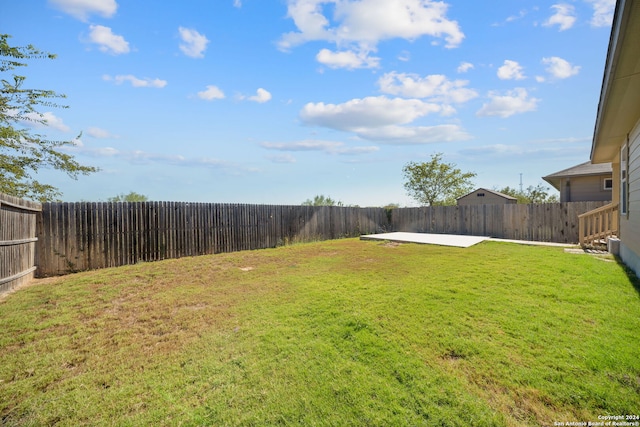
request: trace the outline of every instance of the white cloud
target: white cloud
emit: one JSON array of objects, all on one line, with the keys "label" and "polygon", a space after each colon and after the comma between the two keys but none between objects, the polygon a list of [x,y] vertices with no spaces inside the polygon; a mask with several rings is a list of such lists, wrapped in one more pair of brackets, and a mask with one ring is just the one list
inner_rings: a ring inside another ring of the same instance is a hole
[{"label": "white cloud", "polygon": [[592,136],[583,136],[581,137],[563,137],[553,138],[539,139],[534,141],[535,143],[556,144],[560,143],[564,144],[569,143],[579,143],[581,144],[585,142],[592,142]]},{"label": "white cloud", "polygon": [[543,23],[544,26],[548,26],[559,25],[559,31],[563,31],[571,28],[574,24],[576,20],[575,13],[575,9],[573,5],[561,3],[562,4],[555,4],[550,7],[555,10],[555,14],[551,16],[548,20]]},{"label": "white cloud", "polygon": [[380,58],[376,57],[370,57],[368,51],[363,51],[358,53],[351,51],[347,51],[333,52],[326,48],[320,50],[316,56],[316,60],[332,69],[343,68],[349,69],[366,68],[375,68],[379,67]]},{"label": "white cloud", "polygon": [[379,78],[378,84],[382,92],[390,94],[413,98],[430,98],[433,102],[454,103],[464,103],[478,96],[477,92],[471,89],[465,87],[469,82],[465,80],[459,80],[449,81],[445,75],[430,75],[423,77],[413,74],[390,72]]},{"label": "white cloud", "polygon": [[510,60],[505,60],[503,65],[498,69],[497,75],[500,79],[505,80],[521,80],[526,78],[523,73],[523,68],[518,62]]},{"label": "white cloud", "polygon": [[119,153],[121,157],[125,158],[131,162],[138,164],[144,164],[158,162],[178,165],[186,162],[187,159],[181,155],[171,155],[156,153],[148,152],[141,150],[134,150],[132,151],[123,151]]},{"label": "white cloud", "polygon": [[[35,112],[31,112],[20,116],[20,121],[24,124],[36,128],[52,128],[59,131],[63,132],[67,132],[71,129],[66,125],[61,118],[57,117],[54,113],[50,112],[39,113]],[[9,114],[13,116],[13,114]]]},{"label": "white cloud", "polygon": [[410,52],[405,50],[406,51],[402,51],[398,56],[397,59],[403,62],[406,62],[410,60],[411,59],[411,55]]},{"label": "white cloud", "polygon": [[489,92],[488,96],[491,102],[483,104],[482,108],[477,112],[477,116],[498,116],[504,118],[517,114],[533,111],[537,108],[538,99],[530,97],[525,88],[517,88],[508,92],[504,95],[501,95],[497,92]]},{"label": "white cloud", "polygon": [[208,85],[205,90],[197,93],[198,97],[205,100],[224,99],[225,97],[224,92],[215,85]]},{"label": "white cloud", "polygon": [[110,147],[101,147],[97,148],[89,148],[81,150],[83,154],[87,154],[92,155],[96,157],[114,157],[118,155],[120,151],[114,148]]},{"label": "white cloud", "polygon": [[344,143],[332,141],[314,140],[304,140],[291,143],[282,143],[264,142],[260,144],[263,148],[272,150],[287,151],[332,151],[344,145]]},{"label": "white cloud", "polygon": [[570,137],[568,138],[558,138],[542,140],[532,140],[520,145],[493,144],[493,145],[478,146],[461,150],[460,154],[477,157],[482,156],[500,157],[514,159],[516,156],[529,159],[534,158],[544,158],[548,159],[551,156],[567,155],[565,154],[575,155],[577,147],[576,142],[584,146],[584,142],[591,141],[591,137],[583,138]]},{"label": "white cloud", "polygon": [[245,167],[229,161],[208,157],[188,158],[178,154],[169,154],[149,152],[141,150],[121,150],[111,147],[90,147],[86,146],[80,141],[76,140],[76,145],[62,147],[63,150],[70,152],[98,158],[105,157],[119,159],[123,160],[128,163],[137,165],[146,164],[162,164],[189,167],[198,167],[225,171],[229,173],[246,172],[256,172],[255,168]]},{"label": "white cloud", "polygon": [[241,0],[233,0],[233,6],[237,8],[241,8],[242,7],[242,3]]},{"label": "white cloud", "polygon": [[297,161],[295,157],[288,153],[282,153],[284,154],[270,155],[265,157],[275,163],[296,163],[296,160]]},{"label": "white cloud", "polygon": [[340,155],[354,155],[367,154],[379,151],[379,147],[375,146],[360,146],[356,147],[349,147],[341,148],[335,152]]},{"label": "white cloud", "polygon": [[407,124],[418,118],[431,113],[438,113],[443,112],[443,107],[434,103],[427,103],[417,99],[405,99],[397,98],[391,99],[384,96],[368,97],[361,99],[354,99],[341,104],[309,103],[305,105],[300,113],[300,117],[303,122],[310,125],[316,125],[346,131],[356,131],[361,128],[375,128],[395,124]]},{"label": "white cloud", "polygon": [[115,54],[115,55],[127,53],[130,51],[129,44],[124,38],[123,36],[113,34],[111,28],[99,25],[90,25],[89,42],[99,45],[99,51]]},{"label": "white cloud", "polygon": [[112,134],[108,131],[97,127],[89,127],[86,131],[85,133],[89,136],[97,139],[101,139],[118,138],[118,136]]},{"label": "white cloud", "polygon": [[391,125],[373,129],[362,129],[357,133],[362,138],[381,143],[397,145],[411,145],[461,141],[473,138],[458,125],[450,124],[445,125],[427,126],[420,126],[416,127]]},{"label": "white cloud", "polygon": [[180,38],[184,42],[179,45],[180,50],[186,55],[193,58],[203,58],[209,41],[206,37],[195,30],[182,27],[179,27]]},{"label": "white cloud", "polygon": [[[366,58],[370,52],[375,52],[377,44],[383,40],[398,38],[414,40],[423,36],[429,36],[444,40],[447,48],[458,47],[465,37],[457,22],[446,18],[448,4],[441,1],[426,0],[288,0],[288,15],[294,22],[298,31],[288,33],[283,35],[278,43],[279,48],[285,51],[310,41],[323,41],[335,44],[341,52],[351,51],[361,58]],[[336,57],[337,53],[325,52],[319,57],[330,63],[339,65],[343,60],[352,65],[355,58]],[[333,10],[332,16],[325,16],[324,9]],[[371,65],[369,61],[364,61],[363,65]]]},{"label": "white cloud", "polygon": [[505,21],[506,22],[513,22],[517,20],[521,19],[527,15],[527,11],[526,10],[522,10],[516,15],[512,15],[508,17]]},{"label": "white cloud", "polygon": [[548,65],[546,69],[551,75],[554,79],[564,79],[578,74],[581,67],[573,65],[567,61],[559,57],[546,57],[542,59],[542,63]]},{"label": "white cloud", "polygon": [[299,152],[302,151],[317,151],[324,152],[328,154],[349,155],[367,154],[378,151],[379,147],[372,146],[346,147],[344,143],[340,142],[319,140],[303,140],[290,143],[280,143],[264,142],[260,144],[263,148],[271,150]]},{"label": "white cloud", "polygon": [[427,35],[445,39],[447,47],[457,47],[462,41],[464,36],[457,22],[446,18],[448,5],[442,1],[420,0],[362,0],[360,1],[345,1],[336,3],[336,16],[343,17],[343,25],[339,27],[337,32],[339,39],[362,41],[368,42],[400,37],[407,39],[414,39]]},{"label": "white cloud", "polygon": [[148,78],[140,79],[132,75],[117,75],[113,77],[109,75],[103,75],[103,80],[108,81],[113,81],[119,85],[125,82],[130,82],[133,87],[145,87],[162,88],[167,85],[167,81],[156,78],[157,79],[152,79]]},{"label": "white cloud", "polygon": [[594,27],[599,27],[608,26],[612,24],[613,18],[615,8],[616,0],[585,0],[593,6],[594,12],[591,21],[591,25]]},{"label": "white cloud", "polygon": [[446,114],[450,112],[450,107],[426,102],[416,99],[404,99],[398,98],[390,99],[383,96],[352,100],[341,104],[308,103],[300,113],[300,118],[305,124],[321,126],[342,131],[353,132],[362,139],[391,144],[419,144],[435,142],[445,142],[469,139],[470,135],[457,125],[421,126],[416,127],[408,126],[403,126],[431,113],[437,113]]},{"label": "white cloud", "polygon": [[[517,14],[514,14],[509,16],[502,22],[498,22],[491,24],[491,26],[496,27],[502,26],[522,19],[530,13],[530,10],[525,9],[521,9]],[[534,6],[530,9],[533,11],[537,11],[539,7],[535,6]]]},{"label": "white cloud", "polygon": [[476,155],[521,155],[524,151],[523,147],[515,145],[497,144],[489,145],[469,148],[461,150],[461,154],[478,156]]},{"label": "white cloud", "polygon": [[258,88],[260,89],[257,89],[257,94],[248,98],[251,102],[252,101],[259,103],[265,103],[272,99],[272,97],[271,93],[266,90],[262,88]]},{"label": "white cloud", "polygon": [[112,17],[116,12],[118,6],[115,0],[49,0],[49,3],[53,5],[56,8],[84,22],[86,22],[91,14],[97,14],[103,17],[108,18]]},{"label": "white cloud", "polygon": [[458,66],[457,71],[459,73],[465,73],[474,68],[474,65],[471,63],[467,62],[463,62]]}]

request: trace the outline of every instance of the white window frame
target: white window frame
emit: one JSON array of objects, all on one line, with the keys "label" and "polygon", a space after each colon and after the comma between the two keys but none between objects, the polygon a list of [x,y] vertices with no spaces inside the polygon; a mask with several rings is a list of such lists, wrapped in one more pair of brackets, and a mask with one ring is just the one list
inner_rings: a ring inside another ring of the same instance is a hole
[{"label": "white window frame", "polygon": [[613,189],[613,178],[604,178],[603,183],[603,190],[609,190],[609,191]]}]

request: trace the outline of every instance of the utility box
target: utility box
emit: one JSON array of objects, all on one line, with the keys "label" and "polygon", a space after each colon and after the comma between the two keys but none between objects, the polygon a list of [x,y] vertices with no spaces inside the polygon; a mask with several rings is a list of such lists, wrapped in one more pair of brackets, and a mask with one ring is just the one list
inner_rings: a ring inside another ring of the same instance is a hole
[{"label": "utility box", "polygon": [[607,240],[607,246],[608,252],[614,255],[618,256],[620,251],[620,239],[611,237],[610,236]]}]

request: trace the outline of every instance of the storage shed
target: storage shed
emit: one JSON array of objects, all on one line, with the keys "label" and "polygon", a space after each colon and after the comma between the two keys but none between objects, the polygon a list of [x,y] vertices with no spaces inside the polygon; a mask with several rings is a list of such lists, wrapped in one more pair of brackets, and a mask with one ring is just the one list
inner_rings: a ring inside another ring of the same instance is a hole
[{"label": "storage shed", "polygon": [[517,204],[517,198],[495,191],[482,188],[478,189],[457,199],[457,205],[490,205],[513,204]]}]

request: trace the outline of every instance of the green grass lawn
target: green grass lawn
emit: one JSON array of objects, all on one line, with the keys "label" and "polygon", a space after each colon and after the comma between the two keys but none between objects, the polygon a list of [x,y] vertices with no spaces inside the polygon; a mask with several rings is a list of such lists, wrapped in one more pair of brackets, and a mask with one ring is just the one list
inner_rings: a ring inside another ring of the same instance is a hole
[{"label": "green grass lawn", "polygon": [[43,281],[14,293],[0,303],[0,424],[34,426],[247,425],[390,426],[534,426],[565,422],[597,421],[601,415],[631,415],[640,413],[640,283],[612,258],[564,253],[562,249],[487,242],[466,249],[410,244],[401,245],[350,239],[166,261],[76,274]]}]

